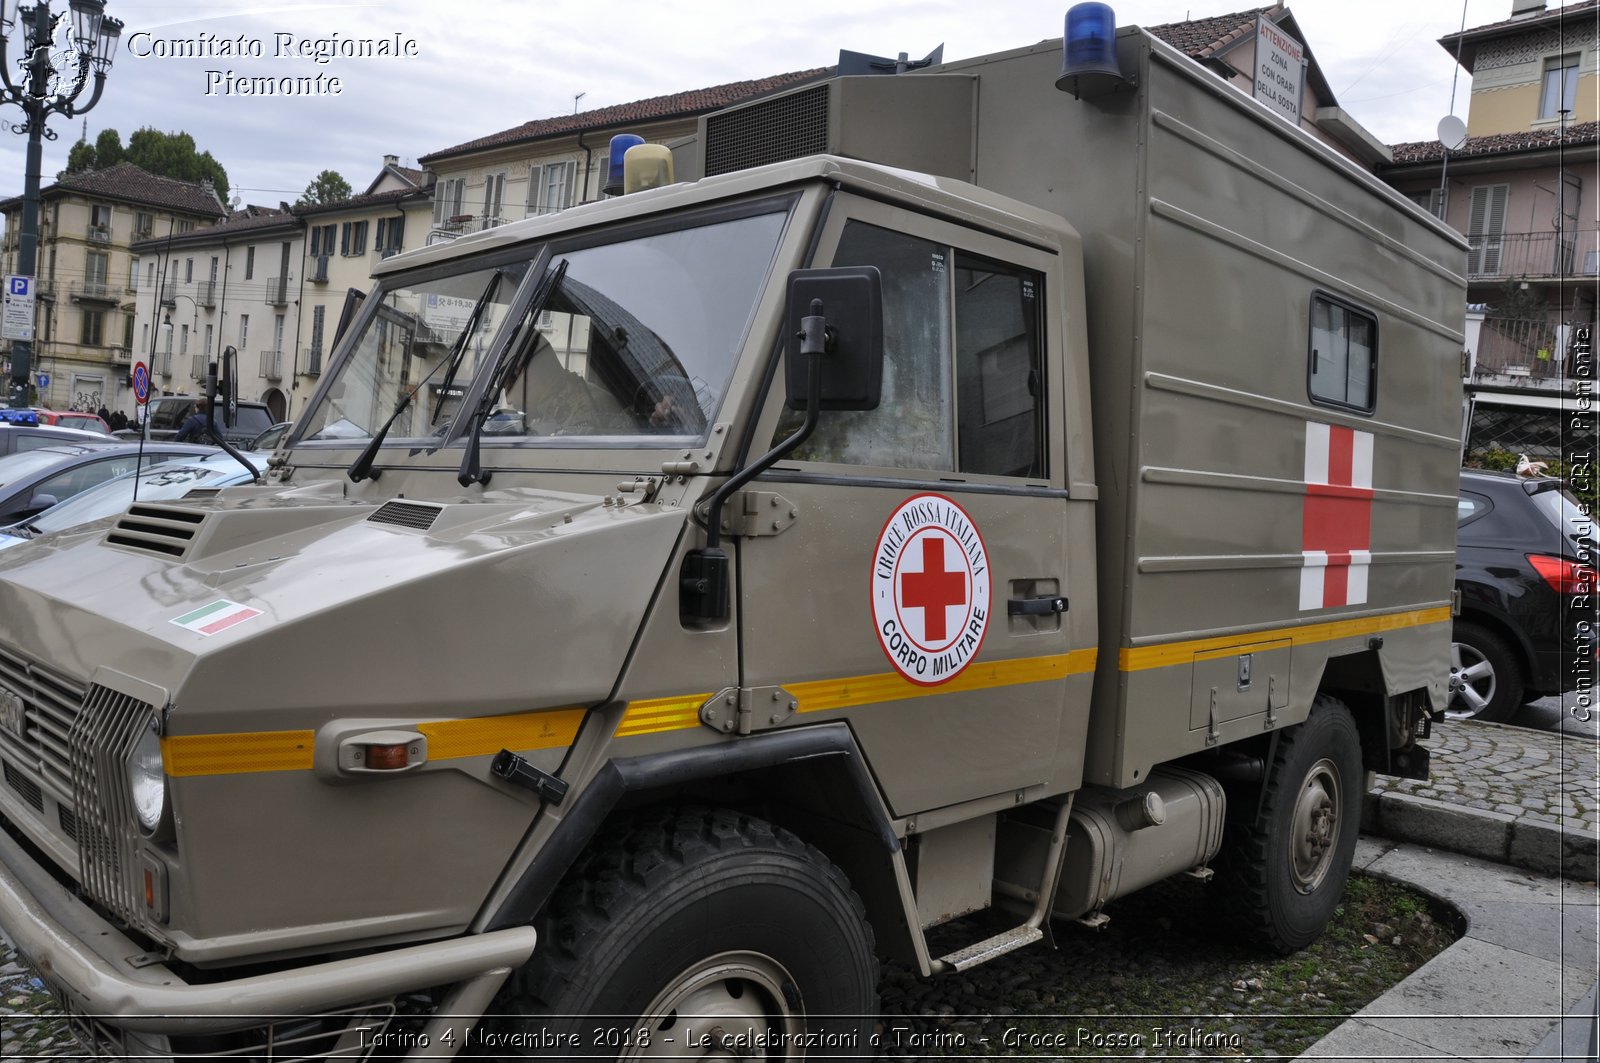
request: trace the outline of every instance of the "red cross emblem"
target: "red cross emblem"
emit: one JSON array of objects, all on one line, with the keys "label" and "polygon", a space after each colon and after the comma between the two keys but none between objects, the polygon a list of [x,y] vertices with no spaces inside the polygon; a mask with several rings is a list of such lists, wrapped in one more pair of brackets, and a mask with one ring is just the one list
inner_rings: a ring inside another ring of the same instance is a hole
[{"label": "red cross emblem", "polygon": [[903,608],[918,608],[923,610],[924,641],[929,644],[941,644],[947,640],[947,609],[951,606],[966,605],[966,571],[944,571],[946,538],[936,533],[925,533],[921,541],[923,570],[919,572],[902,572],[900,597]]},{"label": "red cross emblem", "polygon": [[1371,556],[1373,434],[1343,427],[1307,422],[1302,546],[1303,562],[1300,603],[1301,610],[1360,604],[1367,602],[1367,574]]},{"label": "red cross emblem", "polygon": [[979,529],[962,507],[945,496],[929,494],[906,499],[886,521],[873,555],[872,588],[873,619],[880,644],[895,670],[915,684],[934,685],[952,680],[979,654],[987,630],[990,607],[989,557]]}]

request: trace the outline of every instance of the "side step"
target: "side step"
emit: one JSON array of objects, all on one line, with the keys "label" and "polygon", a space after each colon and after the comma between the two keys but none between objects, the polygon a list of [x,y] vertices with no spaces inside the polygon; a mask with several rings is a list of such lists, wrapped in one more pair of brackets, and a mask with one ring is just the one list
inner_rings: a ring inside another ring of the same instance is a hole
[{"label": "side step", "polygon": [[1043,939],[1043,929],[1025,924],[941,957],[939,961],[958,971],[963,971]]}]

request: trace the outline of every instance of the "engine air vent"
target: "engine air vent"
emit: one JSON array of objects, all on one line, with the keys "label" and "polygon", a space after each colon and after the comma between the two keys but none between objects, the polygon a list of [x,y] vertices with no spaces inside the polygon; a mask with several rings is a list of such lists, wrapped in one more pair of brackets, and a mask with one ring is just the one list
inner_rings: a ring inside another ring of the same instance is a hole
[{"label": "engine air vent", "polygon": [[828,151],[829,90],[826,84],[814,88],[782,95],[744,107],[719,112],[707,117],[705,175],[711,176]]},{"label": "engine air vent", "polygon": [[184,508],[142,504],[134,504],[107,534],[106,541],[111,544],[181,558],[186,555],[207,515],[205,511]]},{"label": "engine air vent", "polygon": [[404,501],[390,501],[385,503],[367,518],[368,522],[390,524],[422,531],[429,530],[437,520],[441,511],[440,507]]}]

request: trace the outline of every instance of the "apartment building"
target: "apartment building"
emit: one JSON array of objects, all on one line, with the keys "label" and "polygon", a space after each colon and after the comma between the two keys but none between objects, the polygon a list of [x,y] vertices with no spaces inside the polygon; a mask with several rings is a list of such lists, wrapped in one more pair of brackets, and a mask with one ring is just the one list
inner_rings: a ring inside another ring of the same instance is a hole
[{"label": "apartment building", "polygon": [[235,349],[240,398],[265,402],[279,420],[287,413],[304,278],[304,226],[285,204],[275,208],[248,205],[212,226],[136,243],[129,249],[138,278],[134,334],[138,357],[150,366],[153,391],[195,395],[203,389],[208,365],[230,347]]},{"label": "apartment building", "polygon": [[1469,397],[1465,439],[1470,453],[1490,447],[1552,457],[1560,451],[1561,409],[1572,406],[1573,342],[1594,327],[1600,282],[1600,101],[1600,2],[1592,0],[1549,9],[1538,0],[1512,0],[1509,18],[1444,37],[1439,42],[1472,78],[1465,141],[1450,149],[1437,140],[1393,145],[1393,163],[1380,171],[1385,179],[1468,237],[1468,330],[1463,366]]},{"label": "apartment building", "polygon": [[[36,273],[39,304],[32,370],[40,404],[60,409],[134,408],[129,378],[137,347],[136,314],[144,273],[132,246],[160,237],[181,237],[222,217],[227,212],[209,182],[191,183],[154,175],[129,162],[108,168],[64,177],[41,189]],[[22,200],[19,196],[0,202],[6,220],[4,244],[0,244],[0,273],[15,273],[19,254]]]},{"label": "apartment building", "polygon": [[686,91],[573,114],[536,120],[422,156],[418,161],[436,176],[429,235],[431,240],[446,239],[599,199],[605,182],[610,136],[629,132],[651,143],[665,143],[694,133],[701,114],[830,76],[831,68],[820,68]]}]

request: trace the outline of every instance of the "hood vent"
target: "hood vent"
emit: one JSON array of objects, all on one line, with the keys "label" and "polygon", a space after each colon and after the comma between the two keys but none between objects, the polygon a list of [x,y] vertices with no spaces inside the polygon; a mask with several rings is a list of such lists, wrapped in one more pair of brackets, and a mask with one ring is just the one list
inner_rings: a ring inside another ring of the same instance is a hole
[{"label": "hood vent", "polygon": [[134,504],[108,533],[106,541],[111,544],[181,558],[186,555],[207,515],[203,510],[142,504]]},{"label": "hood vent", "polygon": [[372,515],[367,518],[368,522],[390,524],[422,531],[430,530],[442,511],[440,507],[404,501],[389,501],[380,506]]}]

